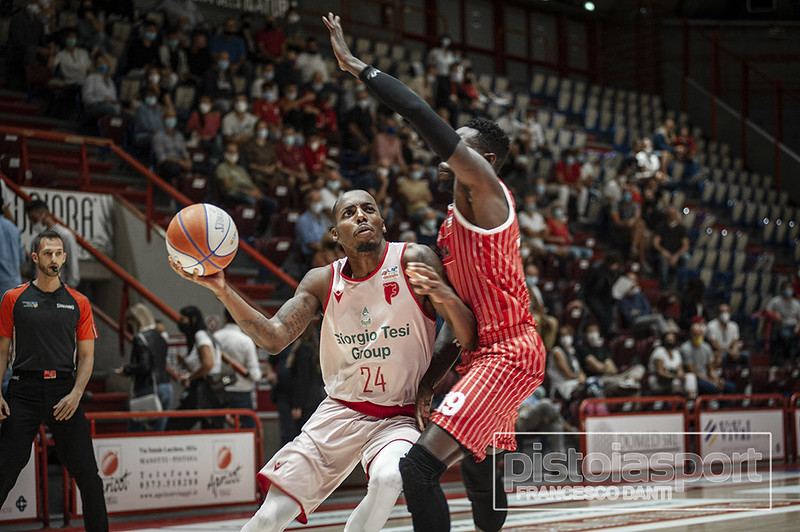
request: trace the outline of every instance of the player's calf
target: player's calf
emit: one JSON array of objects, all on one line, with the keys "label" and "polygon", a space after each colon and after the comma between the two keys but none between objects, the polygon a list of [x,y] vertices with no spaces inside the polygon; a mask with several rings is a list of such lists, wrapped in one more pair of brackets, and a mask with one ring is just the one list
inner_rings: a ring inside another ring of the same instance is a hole
[{"label": "player's calf", "polygon": [[412,520],[415,530],[430,532],[445,532],[450,530],[450,517],[446,499],[439,483],[440,478],[447,468],[445,464],[424,447],[417,444],[411,448],[406,457],[400,460],[400,471],[402,476],[404,492],[408,509],[412,514]]}]

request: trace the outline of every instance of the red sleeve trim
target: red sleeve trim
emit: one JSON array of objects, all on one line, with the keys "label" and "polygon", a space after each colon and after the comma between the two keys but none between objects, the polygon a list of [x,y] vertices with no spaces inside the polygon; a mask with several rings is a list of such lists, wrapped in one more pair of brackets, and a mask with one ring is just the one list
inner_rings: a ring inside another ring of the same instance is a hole
[{"label": "red sleeve trim", "polygon": [[13,335],[14,322],[13,317],[13,310],[17,300],[22,293],[29,286],[29,282],[7,291],[2,297],[2,303],[0,303],[0,337],[11,338]]},{"label": "red sleeve trim", "polygon": [[76,333],[76,337],[78,341],[85,340],[92,340],[97,338],[97,331],[90,303],[87,297],[79,292],[65,285],[66,289],[75,300],[78,305],[80,315]]}]

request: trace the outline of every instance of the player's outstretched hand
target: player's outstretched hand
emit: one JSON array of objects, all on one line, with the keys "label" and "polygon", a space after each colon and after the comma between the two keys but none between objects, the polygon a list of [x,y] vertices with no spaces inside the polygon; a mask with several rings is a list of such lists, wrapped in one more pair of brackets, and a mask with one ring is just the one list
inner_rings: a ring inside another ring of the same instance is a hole
[{"label": "player's outstretched hand", "polygon": [[193,270],[193,274],[190,274],[181,267],[180,261],[174,261],[171,256],[168,259],[171,267],[178,275],[199,285],[207,288],[216,294],[222,293],[226,289],[226,284],[223,271],[221,270],[213,274],[205,276],[200,276],[197,269]]},{"label": "player's outstretched hand", "polygon": [[329,12],[327,16],[323,16],[323,21],[330,32],[330,38],[333,51],[337,59],[340,69],[348,72],[357,77],[361,71],[367,65],[353,55],[345,41],[340,17]]}]

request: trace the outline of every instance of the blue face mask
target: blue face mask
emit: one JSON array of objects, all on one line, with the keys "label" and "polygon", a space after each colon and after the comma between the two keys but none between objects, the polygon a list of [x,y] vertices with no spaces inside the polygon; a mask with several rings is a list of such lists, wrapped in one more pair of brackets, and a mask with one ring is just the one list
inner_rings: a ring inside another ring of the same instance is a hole
[{"label": "blue face mask", "polygon": [[420,170],[417,170],[410,172],[410,178],[414,180],[418,180],[422,178],[423,174],[424,173]]},{"label": "blue face mask", "polygon": [[562,218],[563,214],[564,214],[563,210],[559,209],[555,209],[557,210],[554,210],[553,214],[555,218]]},{"label": "blue face mask", "polygon": [[295,145],[295,137],[291,135],[289,135],[283,137],[283,142],[285,145],[290,147]]},{"label": "blue face mask", "polygon": [[529,213],[532,213],[536,211],[537,207],[538,206],[534,203],[526,203],[524,207],[525,211]]},{"label": "blue face mask", "polygon": [[269,133],[268,129],[265,129],[261,128],[263,129],[258,129],[257,134],[258,137],[262,139],[266,139],[268,137],[268,133]]},{"label": "blue face mask", "polygon": [[158,99],[154,96],[149,96],[145,98],[145,104],[151,107],[156,105]]},{"label": "blue face mask", "polygon": [[545,194],[546,190],[546,189],[545,185],[537,185],[536,187],[536,191],[537,195],[541,196]]},{"label": "blue face mask", "polygon": [[396,127],[392,126],[391,126],[387,128],[386,132],[389,134],[395,134],[396,132]]},{"label": "blue face mask", "polygon": [[220,60],[219,59],[218,64],[219,69],[224,71],[228,69],[231,63],[227,60]]},{"label": "blue face mask", "polygon": [[422,224],[428,231],[432,231],[436,229],[437,227],[437,220],[435,219],[427,219],[422,222]]},{"label": "blue face mask", "polygon": [[103,64],[98,67],[98,70],[99,72],[104,74],[108,72],[109,71],[109,67],[107,64]]},{"label": "blue face mask", "polygon": [[178,46],[179,42],[178,40],[169,40],[168,43],[167,43],[169,47],[174,48]]},{"label": "blue face mask", "polygon": [[273,102],[277,100],[277,98],[276,94],[272,91],[266,91],[264,94],[264,99],[268,102]]},{"label": "blue face mask", "polygon": [[566,163],[569,165],[571,165],[575,163],[575,158],[571,156],[566,158]]},{"label": "blue face mask", "polygon": [[784,296],[787,298],[791,298],[793,294],[793,290],[791,289],[788,289],[784,290]]},{"label": "blue face mask", "polygon": [[157,37],[157,34],[153,32],[146,32],[145,35],[145,39],[149,41],[155,41]]},{"label": "blue face mask", "polygon": [[165,126],[169,129],[173,129],[176,127],[177,123],[177,119],[174,117],[169,117],[165,119]]},{"label": "blue face mask", "polygon": [[526,276],[526,280],[527,284],[531,285],[535,285],[538,284],[538,276]]},{"label": "blue face mask", "polygon": [[73,37],[66,39],[65,43],[67,47],[75,47],[77,43],[77,39]]},{"label": "blue face mask", "polygon": [[628,202],[632,200],[632,194],[628,192],[627,192],[623,194],[623,200],[626,202]]}]

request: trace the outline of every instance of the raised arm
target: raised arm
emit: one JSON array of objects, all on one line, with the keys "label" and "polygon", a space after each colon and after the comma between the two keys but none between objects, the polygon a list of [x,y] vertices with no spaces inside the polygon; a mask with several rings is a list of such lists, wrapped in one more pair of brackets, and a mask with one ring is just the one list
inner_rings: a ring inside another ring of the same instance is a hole
[{"label": "raised arm", "polygon": [[[369,89],[385,104],[411,122],[428,145],[442,160],[448,164],[456,176],[459,185],[467,188],[471,197],[480,197],[482,201],[492,199],[505,203],[504,193],[490,162],[462,141],[461,137],[419,96],[397,79],[366,64],[351,53],[344,39],[340,18],[330,13],[322,19],[330,31],[332,47],[341,69],[362,80]],[[506,206],[505,214],[501,212],[500,223],[506,219],[510,206]],[[478,224],[494,226],[494,220],[490,220],[487,224]]]},{"label": "raised arm", "polygon": [[198,276],[197,273],[189,274],[170,258],[170,264],[174,271],[184,278],[192,281],[211,290],[224,305],[245,333],[258,345],[272,354],[279,353],[303,332],[320,307],[320,301],[327,290],[330,274],[328,268],[317,268],[308,272],[299,284],[293,297],[284,303],[273,318],[268,318],[244,301],[226,282],[223,270],[208,276]]}]

